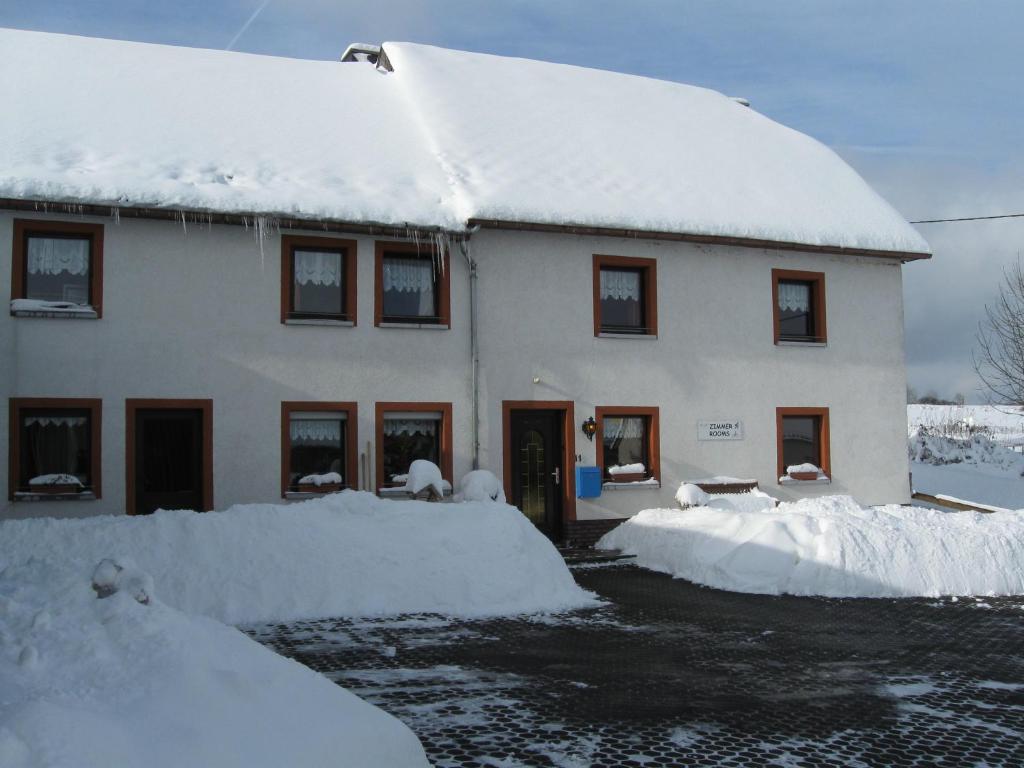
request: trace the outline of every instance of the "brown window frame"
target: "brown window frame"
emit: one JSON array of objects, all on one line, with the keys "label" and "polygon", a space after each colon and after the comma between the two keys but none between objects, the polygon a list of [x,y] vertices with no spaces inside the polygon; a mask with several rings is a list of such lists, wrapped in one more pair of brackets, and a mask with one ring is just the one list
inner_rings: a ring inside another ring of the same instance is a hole
[{"label": "brown window frame", "polygon": [[830,440],[829,407],[776,407],[777,454],[777,468],[776,479],[786,476],[786,468],[783,453],[783,419],[787,416],[814,416],[819,417],[820,470],[831,480],[832,472],[830,457]]},{"label": "brown window frame", "polygon": [[659,421],[660,411],[659,407],[639,406],[596,406],[595,411],[595,419],[597,423],[597,430],[595,436],[596,465],[601,469],[602,482],[616,482],[607,475],[604,458],[603,435],[604,431],[603,422],[606,417],[631,417],[639,416],[647,418],[647,436],[648,466],[644,479],[655,478],[661,483],[660,452],[660,428]]},{"label": "brown window frame", "polygon": [[[357,240],[348,239],[297,235],[281,235],[281,297],[280,320],[284,325],[290,320],[317,319],[340,321],[357,325]],[[294,254],[296,249],[318,249],[328,251],[343,250],[344,298],[344,312],[340,314],[299,313],[294,308]]]},{"label": "brown window frame", "polygon": [[203,439],[202,443],[203,481],[203,509],[198,511],[211,511],[214,507],[213,438],[213,399],[146,399],[130,398],[125,400],[125,442],[126,446],[125,463],[126,474],[125,478],[126,490],[125,507],[127,515],[135,515],[135,471],[136,411],[142,409],[177,409],[198,410],[202,412]]},{"label": "brown window frame", "polygon": [[452,420],[453,408],[451,402],[389,402],[375,402],[375,474],[373,488],[376,493],[385,488],[381,480],[384,474],[383,431],[384,420],[386,412],[441,412],[442,416],[441,432],[439,442],[439,466],[443,478],[454,486],[453,473],[453,431]]},{"label": "brown window frame", "polygon": [[16,502],[16,494],[20,492],[18,481],[20,474],[20,415],[22,410],[43,408],[85,410],[89,411],[90,423],[90,474],[91,484],[88,488],[94,499],[102,499],[102,400],[98,398],[9,398],[9,426],[8,499]]},{"label": "brown window frame", "polygon": [[[775,344],[827,344],[827,317],[826,306],[825,273],[772,268],[772,283],[773,332]],[[814,336],[803,339],[785,339],[781,338],[780,313],[778,304],[779,284],[782,280],[806,282],[811,283],[812,289]]]},{"label": "brown window frame", "polygon": [[[640,337],[658,336],[657,259],[593,254],[593,297],[594,337],[620,336],[625,337],[632,335]],[[603,330],[601,317],[600,278],[601,269],[606,267],[612,269],[627,269],[640,271],[643,279],[645,327],[642,332],[633,333],[614,330]]]},{"label": "brown window frame", "polygon": [[[437,269],[437,249],[433,246],[411,243],[384,241],[375,241],[375,300],[374,323],[376,327],[393,325],[398,326],[433,326],[451,329],[450,255],[446,250],[441,261],[441,270]],[[390,318],[383,314],[384,299],[383,292],[383,265],[384,257],[386,252],[397,253],[407,253],[434,260],[437,292],[437,318]]]},{"label": "brown window frame", "polygon": [[281,401],[281,494],[284,499],[290,491],[289,484],[291,469],[290,461],[291,457],[290,420],[292,412],[311,412],[342,413],[346,414],[345,473],[343,488],[359,490],[358,466],[358,406],[356,402],[296,401]]},{"label": "brown window frame", "polygon": [[81,222],[55,221],[39,219],[13,219],[11,300],[27,298],[27,238],[32,235],[45,236],[51,235],[87,237],[90,243],[89,305],[95,313],[96,318],[101,318],[103,310],[103,251],[104,225]]}]

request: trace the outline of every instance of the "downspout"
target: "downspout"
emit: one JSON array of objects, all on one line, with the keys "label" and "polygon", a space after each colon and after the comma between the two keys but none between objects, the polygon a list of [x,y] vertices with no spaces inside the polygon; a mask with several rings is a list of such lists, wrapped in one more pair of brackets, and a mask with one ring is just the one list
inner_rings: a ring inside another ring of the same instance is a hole
[{"label": "downspout", "polygon": [[478,277],[476,261],[472,258],[468,244],[470,237],[481,228],[479,224],[468,229],[466,237],[459,241],[459,248],[466,260],[469,271],[471,377],[472,387],[472,432],[473,436],[472,459],[472,469],[479,469],[480,432],[479,387],[479,356],[477,310],[477,285]]}]

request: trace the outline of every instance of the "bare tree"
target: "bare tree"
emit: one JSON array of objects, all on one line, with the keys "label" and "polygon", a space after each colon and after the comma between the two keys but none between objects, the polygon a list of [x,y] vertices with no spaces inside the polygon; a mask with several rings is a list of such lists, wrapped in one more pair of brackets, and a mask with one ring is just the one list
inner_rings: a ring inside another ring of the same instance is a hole
[{"label": "bare tree", "polygon": [[1001,404],[1024,405],[1024,269],[1019,258],[1017,263],[1004,271],[999,297],[993,305],[985,305],[986,318],[979,324],[977,338],[978,350],[972,355],[975,369],[981,380],[989,400]]}]

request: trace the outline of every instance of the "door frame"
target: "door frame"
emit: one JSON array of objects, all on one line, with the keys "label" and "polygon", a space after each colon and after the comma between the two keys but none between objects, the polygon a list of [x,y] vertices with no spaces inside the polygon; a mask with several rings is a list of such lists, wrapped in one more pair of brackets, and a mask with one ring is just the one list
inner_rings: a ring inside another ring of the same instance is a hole
[{"label": "door frame", "polygon": [[542,410],[562,412],[563,443],[562,522],[576,521],[575,456],[575,436],[574,401],[526,401],[504,400],[502,404],[503,450],[503,484],[505,493],[511,505],[513,499],[512,476],[513,452],[511,444],[511,425],[512,411],[528,410]]},{"label": "door frame", "polygon": [[136,414],[138,410],[154,409],[159,410],[201,410],[202,428],[202,511],[208,511],[213,509],[212,399],[146,399],[130,398],[125,400],[126,406],[125,436],[126,440],[126,492],[125,507],[127,515],[135,515],[135,474]]}]

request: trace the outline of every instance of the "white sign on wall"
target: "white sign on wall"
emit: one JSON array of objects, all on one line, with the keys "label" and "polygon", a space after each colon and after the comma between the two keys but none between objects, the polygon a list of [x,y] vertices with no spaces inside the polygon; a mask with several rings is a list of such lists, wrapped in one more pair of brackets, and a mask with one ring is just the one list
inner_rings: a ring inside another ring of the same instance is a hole
[{"label": "white sign on wall", "polygon": [[742,423],[738,420],[719,420],[717,421],[702,421],[698,422],[698,440],[704,441],[717,440],[743,440]]}]

